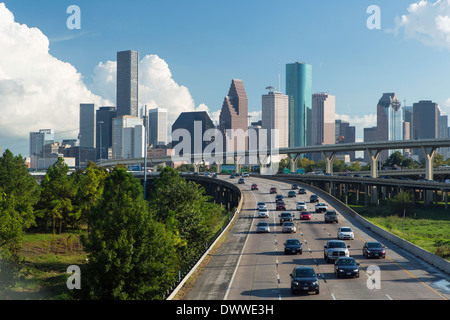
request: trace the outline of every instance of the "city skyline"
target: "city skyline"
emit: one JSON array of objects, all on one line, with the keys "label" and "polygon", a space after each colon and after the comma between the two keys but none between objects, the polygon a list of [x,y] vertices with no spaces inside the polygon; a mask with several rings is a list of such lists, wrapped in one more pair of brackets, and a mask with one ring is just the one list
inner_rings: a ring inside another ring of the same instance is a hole
[{"label": "city skyline", "polygon": [[[295,61],[304,61],[314,67],[313,93],[326,91],[336,96],[336,117],[358,127],[358,140],[362,142],[362,131],[364,127],[376,125],[376,103],[383,92],[396,92],[402,102],[406,100],[408,106],[425,99],[438,103],[444,113],[448,115],[450,96],[443,73],[450,67],[447,42],[439,37],[446,34],[446,16],[450,19],[449,4],[444,1],[404,1],[375,1],[382,13],[382,30],[370,30],[366,27],[367,5],[353,0],[345,5],[320,1],[311,4],[305,1],[285,1],[283,5],[271,6],[264,1],[239,4],[241,10],[235,21],[247,16],[246,22],[229,28],[220,27],[215,21],[221,15],[219,3],[205,6],[199,3],[189,5],[181,3],[177,6],[151,1],[143,3],[132,1],[124,5],[116,1],[108,2],[108,6],[79,0],[82,19],[81,30],[69,30],[66,26],[68,2],[41,1],[38,5],[30,1],[4,1],[0,11],[5,39],[11,37],[12,45],[2,50],[3,60],[0,64],[0,93],[3,97],[0,137],[0,147],[26,155],[28,147],[28,134],[41,128],[54,128],[59,140],[76,137],[78,133],[78,107],[80,103],[94,103],[98,106],[115,105],[115,82],[108,80],[116,69],[116,52],[123,50],[135,50],[141,52],[140,66],[142,83],[139,88],[141,105],[148,102],[149,108],[161,107],[173,109],[176,115],[183,111],[205,110],[216,120],[223,97],[223,89],[232,77],[244,80],[249,100],[249,114],[261,116],[261,96],[268,84],[285,93],[284,66]],[[417,37],[412,22],[423,16],[434,17],[437,26],[430,26],[426,39]],[[139,19],[127,20],[136,6],[153,17],[145,28],[135,28]],[[234,49],[232,54],[224,52],[222,42],[233,33]],[[185,12],[192,13],[188,23],[182,16]],[[22,107],[19,118],[15,109],[10,106]],[[208,30],[194,18],[208,23]],[[67,78],[55,77],[63,71]],[[54,80],[49,82],[42,69]],[[29,58],[28,51],[33,52],[35,59]],[[33,96],[28,90],[37,86]],[[39,95],[49,95],[47,101]],[[175,120],[172,114],[169,125]],[[304,19],[292,19],[296,15]],[[389,73],[397,75],[385,77]]]}]

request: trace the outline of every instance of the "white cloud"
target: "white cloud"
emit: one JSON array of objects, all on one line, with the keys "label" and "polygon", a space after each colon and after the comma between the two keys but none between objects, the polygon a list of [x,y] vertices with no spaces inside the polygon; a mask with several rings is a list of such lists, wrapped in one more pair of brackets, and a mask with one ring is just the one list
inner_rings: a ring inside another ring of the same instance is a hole
[{"label": "white cloud", "polygon": [[450,0],[438,0],[434,2],[425,0],[420,1],[412,4],[407,8],[407,13],[395,19],[395,28],[391,31],[397,34],[401,31],[403,31],[406,38],[410,39],[413,38],[420,40],[423,44],[450,49]]},{"label": "white cloud", "polygon": [[67,137],[77,137],[79,122],[79,104],[92,102],[102,104],[103,99],[89,91],[82,81],[82,77],[72,65],[59,60],[49,54],[49,39],[38,29],[15,22],[13,13],[7,9],[4,3],[0,3],[0,138],[5,139],[27,139],[31,131],[47,128],[53,128],[56,132],[65,133]]},{"label": "white cloud", "polygon": [[[145,55],[140,62],[139,71],[139,106],[147,105],[147,109],[158,108],[164,108],[168,110],[168,116],[169,128],[181,112],[187,112],[196,110],[200,110],[209,112],[208,106],[203,103],[196,107],[193,99],[187,87],[177,84],[173,77],[168,64],[163,59],[156,55]],[[99,63],[95,69],[93,78],[94,82],[91,88],[95,92],[112,101],[115,101],[117,62],[109,61],[105,63]]]}]

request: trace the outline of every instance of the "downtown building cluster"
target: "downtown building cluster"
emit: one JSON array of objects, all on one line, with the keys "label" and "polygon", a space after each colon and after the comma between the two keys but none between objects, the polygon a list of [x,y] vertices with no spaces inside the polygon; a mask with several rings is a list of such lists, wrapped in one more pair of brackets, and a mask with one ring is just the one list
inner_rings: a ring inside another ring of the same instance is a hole
[{"label": "downtown building cluster", "polygon": [[[224,97],[218,123],[214,123],[206,111],[182,112],[171,126],[172,141],[168,142],[168,110],[162,107],[149,110],[139,104],[139,53],[135,51],[122,51],[117,53],[117,73],[116,106],[99,106],[87,103],[80,104],[80,121],[78,138],[55,142],[53,129],[45,129],[30,133],[30,168],[38,170],[46,169],[60,157],[64,157],[70,167],[85,167],[89,161],[98,162],[106,160],[134,159],[143,158],[146,151],[148,156],[169,156],[180,141],[173,133],[180,129],[184,130],[194,137],[198,133],[202,137],[209,129],[216,129],[223,137],[223,151],[235,151],[248,150],[255,147],[249,145],[250,131],[257,133],[257,144],[257,148],[262,145],[279,148],[346,143],[354,143],[356,139],[356,128],[345,121],[336,118],[336,97],[327,92],[312,92],[312,66],[306,63],[298,62],[286,64],[286,92],[283,93],[270,86],[265,89],[269,91],[261,96],[261,120],[249,123],[248,97],[242,80],[232,79],[228,94]],[[449,136],[448,117],[442,115],[439,106],[431,101],[420,101],[409,107],[403,107],[396,93],[384,93],[377,104],[377,126],[370,128],[364,128],[364,142],[414,139],[445,138]],[[368,160],[357,156],[354,152],[344,152],[335,157],[347,162]],[[213,139],[195,145],[192,137],[189,151],[193,154],[200,154]],[[403,154],[416,160],[421,160],[420,150],[400,150]],[[380,160],[385,161],[390,154],[397,150],[389,150],[382,153]],[[321,154],[303,155],[316,161],[321,159]],[[237,132],[245,138],[230,134],[230,132]],[[440,150],[448,157],[447,150]],[[264,131],[266,135],[260,135],[258,131]]]}]

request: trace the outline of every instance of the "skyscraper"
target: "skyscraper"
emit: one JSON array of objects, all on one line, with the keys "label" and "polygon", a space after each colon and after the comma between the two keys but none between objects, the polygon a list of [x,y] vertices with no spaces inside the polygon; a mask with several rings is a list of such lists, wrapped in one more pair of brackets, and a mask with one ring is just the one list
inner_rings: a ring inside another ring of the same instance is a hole
[{"label": "skyscraper", "polygon": [[149,140],[149,145],[153,145],[153,148],[156,148],[158,146],[163,146],[167,145],[167,130],[168,132],[167,122],[168,114],[167,109],[161,108],[158,108],[149,110],[148,118],[149,123],[148,130]]},{"label": "skyscraper", "polygon": [[113,159],[121,159],[140,158],[144,157],[145,143],[145,132],[142,119],[137,117],[126,116],[122,116],[113,119],[112,130],[112,155]]},{"label": "skyscraper", "polygon": [[242,151],[248,149],[248,100],[244,85],[242,80],[233,79],[231,85],[228,95],[225,97],[219,119],[219,126],[220,130],[223,134],[224,140],[224,151]]},{"label": "skyscraper", "polygon": [[312,145],[322,145],[335,144],[335,96],[331,95],[327,93],[317,93],[312,95]]},{"label": "skyscraper", "polygon": [[138,117],[138,95],[139,79],[139,53],[136,51],[122,51],[117,53],[117,102],[116,100],[117,108],[117,116],[129,115],[133,117]]},{"label": "skyscraper", "polygon": [[[276,91],[270,91],[269,93],[262,96],[262,124],[261,128],[266,130],[267,136],[267,147],[271,146],[277,148],[287,148],[289,145],[289,133],[288,129],[289,123],[288,115],[289,107],[289,103],[288,96]],[[278,130],[278,134],[276,136],[276,141],[272,141],[272,130]]]},{"label": "skyscraper", "polygon": [[108,159],[109,155],[108,151],[112,146],[112,119],[116,117],[117,112],[115,107],[101,107],[96,111],[97,130],[96,135],[97,157],[99,159]]},{"label": "skyscraper", "polygon": [[312,137],[311,125],[312,97],[312,66],[305,63],[294,62],[296,63],[286,64],[286,93],[289,97],[289,147],[297,147],[311,145]]},{"label": "skyscraper", "polygon": [[[396,93],[384,93],[377,105],[377,141],[384,141],[403,140],[403,112],[401,108],[401,103]],[[402,150],[383,150],[380,155],[380,161],[385,161],[389,155],[396,151],[402,152]]]},{"label": "skyscraper", "polygon": [[80,141],[80,147],[92,148],[96,148],[96,115],[95,104],[80,104],[80,121],[79,125]]}]

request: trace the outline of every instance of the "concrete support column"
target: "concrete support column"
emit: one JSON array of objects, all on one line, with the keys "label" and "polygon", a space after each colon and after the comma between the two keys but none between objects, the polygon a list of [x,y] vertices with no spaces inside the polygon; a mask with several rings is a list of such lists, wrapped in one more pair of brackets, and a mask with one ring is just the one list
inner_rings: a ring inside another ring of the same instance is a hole
[{"label": "concrete support column", "polygon": [[335,158],[336,152],[328,152],[322,151],[321,153],[325,159],[326,161],[326,173],[332,174],[333,172],[333,162]]},{"label": "concrete support column", "polygon": [[370,166],[371,173],[371,177],[374,178],[378,178],[378,159],[380,155],[382,150],[374,149],[366,149],[366,151],[370,157],[371,163],[371,168]]},{"label": "concrete support column", "polygon": [[425,178],[429,180],[433,180],[433,160],[437,150],[437,148],[428,148],[422,147],[422,150],[424,154],[425,158],[425,170],[426,168],[425,174]]},{"label": "concrete support column", "polygon": [[297,163],[299,159],[300,155],[301,154],[288,154],[288,156],[290,163],[290,169],[291,173],[296,173],[297,171]]}]

